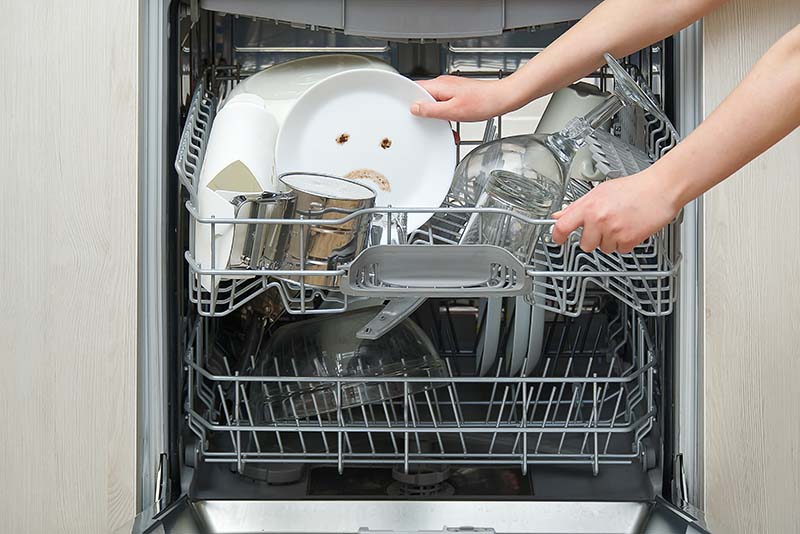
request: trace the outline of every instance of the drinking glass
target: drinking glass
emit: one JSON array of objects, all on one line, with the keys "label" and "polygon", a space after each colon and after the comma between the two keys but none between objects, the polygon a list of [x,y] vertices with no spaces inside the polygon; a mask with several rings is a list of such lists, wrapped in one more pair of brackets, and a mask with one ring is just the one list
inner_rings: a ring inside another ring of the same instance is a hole
[{"label": "drinking glass", "polygon": [[[553,134],[522,135],[499,139],[483,144],[468,154],[457,166],[449,198],[451,205],[470,207],[499,207],[524,214],[535,214],[537,218],[547,218],[555,211],[561,208],[568,180],[570,166],[577,151],[585,144],[585,140],[594,130],[607,122],[625,105],[636,105],[663,122],[677,136],[674,128],[648,92],[640,86],[612,56],[606,53],[605,58],[614,76],[613,92],[586,115],[572,119],[561,131]],[[497,217],[485,213],[472,215],[461,233],[461,242],[497,244],[509,250],[521,259],[528,258],[531,251],[522,244],[532,232],[518,229],[509,218]],[[489,228],[476,228],[478,224]]]}]

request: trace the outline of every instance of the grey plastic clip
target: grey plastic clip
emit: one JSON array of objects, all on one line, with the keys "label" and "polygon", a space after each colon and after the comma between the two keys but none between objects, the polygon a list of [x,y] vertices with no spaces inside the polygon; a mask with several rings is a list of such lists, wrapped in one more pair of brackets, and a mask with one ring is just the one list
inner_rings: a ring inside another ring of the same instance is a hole
[{"label": "grey plastic clip", "polygon": [[381,311],[360,330],[355,334],[358,339],[377,340],[396,326],[408,317],[427,300],[424,298],[401,298],[391,300]]},{"label": "grey plastic clip", "polygon": [[382,245],[366,248],[347,268],[347,276],[341,280],[341,291],[345,294],[357,296],[408,297],[458,297],[513,296],[524,295],[530,292],[532,281],[526,274],[524,266],[509,252],[499,247],[490,245]]}]

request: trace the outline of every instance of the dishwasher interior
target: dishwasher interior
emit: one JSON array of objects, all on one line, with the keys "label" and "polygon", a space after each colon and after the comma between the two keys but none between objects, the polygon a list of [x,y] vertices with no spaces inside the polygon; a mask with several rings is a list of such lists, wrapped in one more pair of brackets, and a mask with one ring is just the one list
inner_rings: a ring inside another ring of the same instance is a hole
[{"label": "dishwasher interior", "polygon": [[[213,118],[228,93],[241,81],[267,67],[303,57],[337,53],[367,55],[386,62],[411,79],[427,79],[444,73],[486,79],[506,77],[574,24],[568,20],[507,29],[493,36],[435,39],[350,35],[336,29],[202,9],[216,3],[174,2],[170,8],[172,65],[168,85],[175,171],[168,178],[169,221],[178,239],[171,239],[170,262],[175,272],[175,347],[170,459],[162,460],[157,500],[167,505],[154,516],[166,531],[179,532],[188,524],[208,532],[284,532],[461,531],[484,532],[702,532],[691,518],[670,505],[682,485],[675,461],[672,375],[680,249],[677,220],[628,254],[583,253],[575,235],[562,247],[543,238],[523,276],[531,281],[527,300],[542,314],[541,353],[511,365],[515,319],[523,298],[499,289],[489,293],[431,294],[410,317],[433,349],[390,373],[358,372],[366,363],[354,357],[355,375],[324,378],[307,374],[302,366],[259,361],[258,356],[277,332],[337,316],[371,317],[388,298],[377,290],[356,295],[307,287],[258,270],[249,278],[225,278],[210,291],[199,280],[208,274],[193,261],[196,182]],[[624,58],[625,69],[673,116],[676,103],[671,75],[673,42],[671,38]],[[546,99],[508,115],[480,123],[454,124],[454,163],[484,141],[532,131]],[[626,106],[607,127],[608,132],[658,158],[679,140],[667,127],[639,109]],[[428,245],[453,245],[452,226],[463,223],[464,213],[437,213],[414,237]],[[489,328],[499,328],[497,355],[483,370],[479,359]],[[606,90],[615,80],[604,67],[583,80]],[[577,199],[593,186],[574,179],[568,184],[567,199]],[[488,325],[492,308],[500,326]]]}]

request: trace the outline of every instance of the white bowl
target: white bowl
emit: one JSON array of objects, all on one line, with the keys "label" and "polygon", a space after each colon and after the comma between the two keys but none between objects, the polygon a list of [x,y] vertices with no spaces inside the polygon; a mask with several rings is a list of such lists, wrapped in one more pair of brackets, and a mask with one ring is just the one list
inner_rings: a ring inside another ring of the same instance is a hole
[{"label": "white bowl", "polygon": [[[234,207],[230,200],[238,194],[284,190],[276,178],[274,164],[274,148],[279,126],[262,98],[251,94],[242,94],[231,99],[227,106],[217,113],[209,137],[199,180],[197,207],[200,217],[234,218]],[[229,263],[233,239],[233,224],[217,224],[214,229],[214,246],[215,250],[213,266],[211,258],[212,242],[211,224],[196,223],[194,255],[195,261],[203,268],[226,269]],[[201,286],[211,290],[210,276],[201,276]]]},{"label": "white bowl", "polygon": [[[595,86],[585,82],[579,82],[554,92],[549,100],[536,128],[535,133],[549,134],[558,132],[568,124],[573,118],[583,116],[600,104],[604,102],[608,95]],[[575,155],[570,170],[570,177],[583,180],[592,181],[604,180],[605,176],[597,170],[588,147],[583,145]]]}]

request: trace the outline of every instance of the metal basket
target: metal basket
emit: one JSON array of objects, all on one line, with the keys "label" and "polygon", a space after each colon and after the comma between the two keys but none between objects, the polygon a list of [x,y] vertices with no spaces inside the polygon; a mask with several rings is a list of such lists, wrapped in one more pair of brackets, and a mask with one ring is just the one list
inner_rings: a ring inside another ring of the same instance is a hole
[{"label": "metal basket", "polygon": [[[400,466],[406,471],[425,464],[518,465],[524,473],[532,464],[575,464],[588,466],[595,474],[603,464],[627,464],[642,460],[645,451],[644,440],[654,424],[656,409],[654,380],[659,358],[657,338],[650,321],[622,306],[617,313],[588,313],[576,319],[559,317],[546,324],[546,340],[542,358],[530,375],[509,376],[500,358],[491,376],[472,377],[468,361],[475,355],[446,355],[444,372],[428,376],[325,378],[306,376],[255,376],[255,360],[233,361],[211,349],[210,320],[198,317],[185,358],[189,426],[199,439],[201,455],[206,462],[232,464],[241,474],[247,465],[289,462],[337,465],[339,470],[360,464]],[[294,388],[309,382],[338,394],[332,397],[339,400],[346,384],[371,382],[404,394],[357,407],[337,405],[314,416],[284,418],[257,425],[253,400],[248,397],[254,384],[273,390],[289,383]]]},{"label": "metal basket", "polygon": [[[211,225],[213,259],[215,224],[276,225],[320,224],[311,220],[285,219],[245,219],[201,218],[196,210],[199,173],[218,101],[202,84],[195,91],[188,113],[175,164],[181,182],[189,192],[186,208],[189,218],[189,248],[184,255],[189,267],[189,297],[201,316],[225,316],[271,287],[277,288],[287,312],[294,314],[332,313],[346,311],[355,297],[508,296],[526,294],[540,307],[566,316],[578,316],[583,309],[587,293],[591,288],[600,288],[645,316],[664,316],[672,312],[676,296],[675,289],[680,259],[675,222],[663,229],[627,254],[594,252],[586,253],[579,249],[580,233],[575,231],[564,245],[556,245],[548,239],[552,221],[523,219],[526,224],[542,226],[540,242],[531,264],[524,265],[497,247],[483,246],[479,254],[466,253],[458,242],[460,229],[470,214],[499,211],[485,208],[466,208],[452,198],[441,207],[374,208],[353,213],[337,221],[327,220],[325,224],[334,224],[358,217],[393,213],[434,212],[434,218],[410,236],[407,244],[370,247],[351,263],[338,265],[326,271],[297,269],[277,269],[272,266],[243,269],[202,268],[196,261],[194,233],[196,224]],[[677,143],[674,135],[658,121],[645,117],[643,131],[639,133],[651,158],[658,158]],[[333,275],[343,281],[339,290],[312,288],[303,283],[305,276]],[[568,184],[567,199],[574,200],[591,190],[592,184],[573,180]],[[386,275],[389,271],[415,273],[411,279],[389,279]],[[201,276],[212,280],[210,291],[200,285]],[[500,117],[495,130],[489,123],[484,139],[499,129]],[[458,146],[473,146],[480,141],[465,139]],[[387,230],[391,235],[390,216],[386,214]],[[448,279],[437,278],[443,271],[448,273]],[[297,281],[292,284],[284,280],[288,276]],[[448,268],[434,269],[448,262]]]}]

